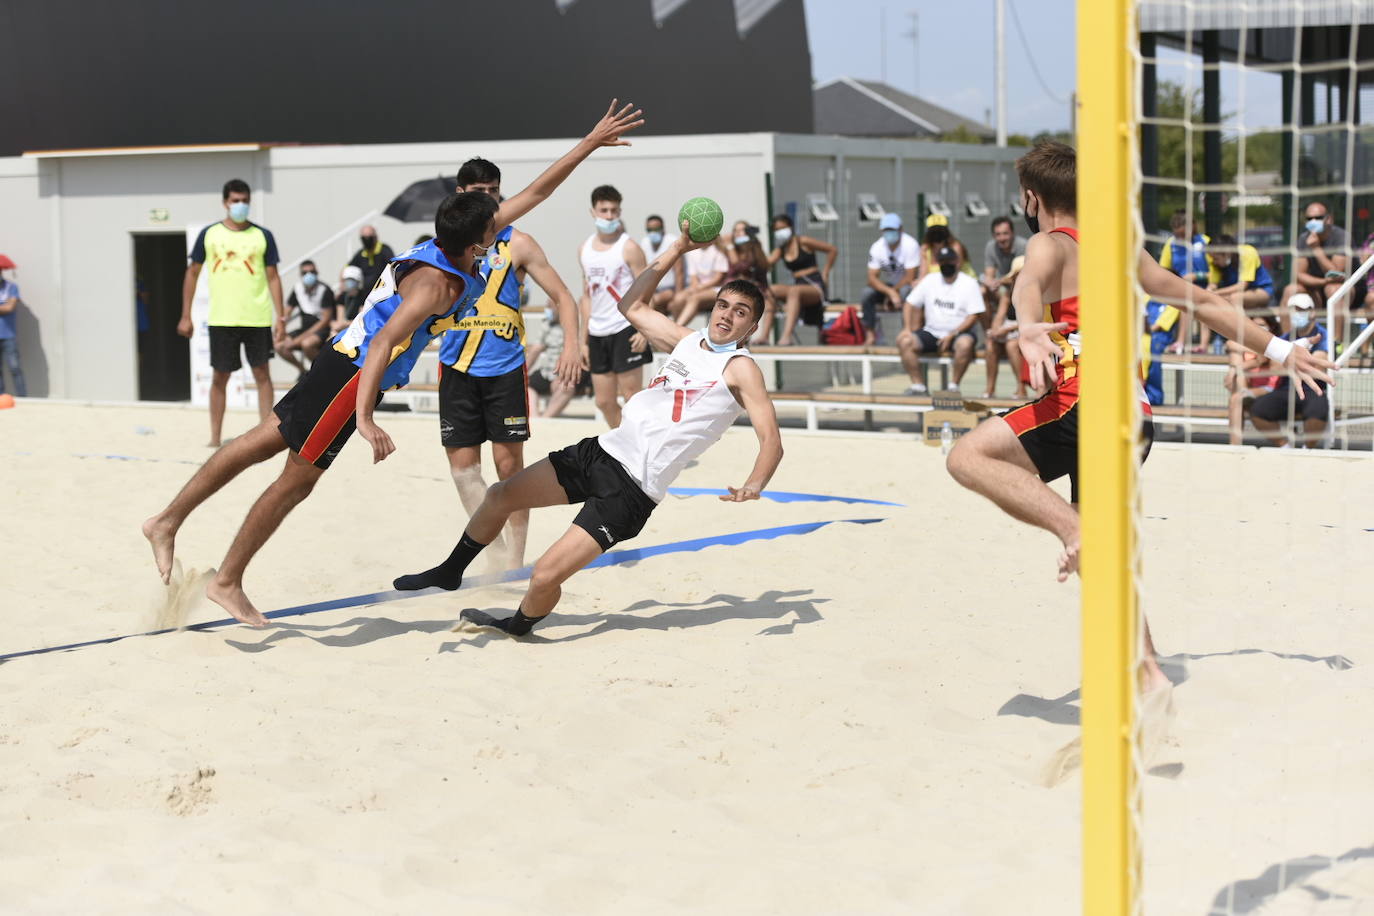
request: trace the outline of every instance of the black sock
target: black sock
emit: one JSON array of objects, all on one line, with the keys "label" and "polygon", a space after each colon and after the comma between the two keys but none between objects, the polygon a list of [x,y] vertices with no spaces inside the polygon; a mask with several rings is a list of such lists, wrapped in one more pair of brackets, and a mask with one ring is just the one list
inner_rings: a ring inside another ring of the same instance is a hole
[{"label": "black sock", "polygon": [[493,617],[484,611],[470,608],[463,610],[460,614],[460,618],[476,625],[495,628],[514,636],[524,636],[529,634],[535,624],[545,618],[541,617],[529,617],[523,614],[522,609],[518,609],[512,617],[500,619]]},{"label": "black sock", "polygon": [[471,562],[486,545],[478,543],[471,539],[465,531],[448,558],[436,567],[420,573],[400,576],[394,580],[393,585],[397,590],[416,590],[432,587],[437,587],[447,590],[455,590],[460,587],[465,570]]}]

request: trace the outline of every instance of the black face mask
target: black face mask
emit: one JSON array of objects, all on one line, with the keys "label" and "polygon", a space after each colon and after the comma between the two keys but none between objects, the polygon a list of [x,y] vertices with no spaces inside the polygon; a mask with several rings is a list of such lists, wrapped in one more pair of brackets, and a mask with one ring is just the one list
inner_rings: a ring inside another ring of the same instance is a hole
[{"label": "black face mask", "polygon": [[364,248],[370,249],[376,244],[376,237],[362,236],[360,240]]},{"label": "black face mask", "polygon": [[[1033,216],[1029,213],[1029,205],[1024,212],[1024,219],[1027,227],[1032,235],[1039,233],[1038,204],[1037,200],[1037,214]],[[1027,204],[1032,199],[1027,197]]]},{"label": "black face mask", "polygon": [[958,272],[958,265],[945,263],[947,264],[940,264],[940,271],[943,277],[948,280],[954,278]]}]

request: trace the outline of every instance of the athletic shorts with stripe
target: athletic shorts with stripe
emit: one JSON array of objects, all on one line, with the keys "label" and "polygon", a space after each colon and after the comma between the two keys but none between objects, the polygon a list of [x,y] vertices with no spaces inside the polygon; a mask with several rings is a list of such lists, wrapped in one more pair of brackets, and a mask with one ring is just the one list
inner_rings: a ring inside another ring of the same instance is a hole
[{"label": "athletic shorts with stripe", "polygon": [[[1010,426],[1035,467],[1041,479],[1047,483],[1067,475],[1071,484],[1071,503],[1079,502],[1078,481],[1078,423],[1079,377],[1073,377],[1035,401],[1001,414],[1001,418]],[[1140,463],[1144,462],[1150,452],[1154,434],[1149,404],[1142,402],[1143,419],[1140,442]]]},{"label": "athletic shorts with stripe", "polygon": [[[344,355],[332,349],[324,349],[307,372],[275,406],[274,411],[279,420],[279,431],[289,448],[320,469],[327,469],[356,428],[355,412],[360,370]],[[382,401],[382,393],[378,391],[375,404]]]}]

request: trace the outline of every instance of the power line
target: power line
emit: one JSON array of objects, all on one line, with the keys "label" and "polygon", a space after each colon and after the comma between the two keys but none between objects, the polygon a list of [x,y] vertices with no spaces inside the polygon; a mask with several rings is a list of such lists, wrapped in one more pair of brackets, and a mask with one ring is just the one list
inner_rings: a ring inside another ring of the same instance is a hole
[{"label": "power line", "polygon": [[1019,38],[1025,52],[1031,68],[1045,95],[1058,104],[1067,105],[1069,100],[1061,97],[1051,90],[1047,82],[1039,71],[1035,57],[1032,53],[1013,0],[1006,0],[1006,4],[1011,11],[1013,21]]}]

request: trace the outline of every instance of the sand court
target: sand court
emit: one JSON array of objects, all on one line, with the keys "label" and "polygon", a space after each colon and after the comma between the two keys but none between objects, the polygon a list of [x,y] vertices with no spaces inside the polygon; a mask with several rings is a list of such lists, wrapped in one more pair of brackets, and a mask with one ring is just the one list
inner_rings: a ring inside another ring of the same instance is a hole
[{"label": "sand court", "polygon": [[[1079,905],[1079,781],[1075,770],[1047,789],[1043,767],[1078,732],[1078,585],[1054,583],[1055,544],[955,486],[937,451],[905,437],[784,435],[786,457],[770,489],[887,501],[898,505],[814,501],[722,503],[709,495],[669,496],[628,550],[719,539],[582,572],[568,583],[559,610],[526,642],[454,627],[465,606],[505,614],[519,601],[520,581],[368,602],[279,619],[265,631],[236,626],[142,638],[1,662],[0,897],[17,911],[409,911],[459,907],[479,913],[1009,913],[1065,914]],[[1370,458],[1159,446],[1144,470],[1145,603],[1174,688],[1174,712],[1144,781],[1147,912],[1349,913],[1374,905],[1374,752],[1368,747],[1373,631],[1362,567],[1374,542]],[[139,527],[206,457],[202,410],[25,402],[0,415],[0,501],[6,521],[2,654],[152,630],[168,602]],[[432,417],[380,415],[399,451],[378,467],[355,441],[249,567],[244,588],[264,612],[386,592],[393,577],[441,560],[465,523]],[[249,505],[279,470],[279,459],[249,470],[191,515],[176,543],[184,575],[216,566]],[[737,487],[753,461],[754,433],[737,427],[676,482],[681,488]],[[600,429],[588,420],[537,422],[529,460]],[[566,528],[575,507],[534,511],[527,562]],[[190,623],[222,619],[219,608],[193,597],[183,612]],[[243,431],[252,417],[231,411],[225,432]]]}]

